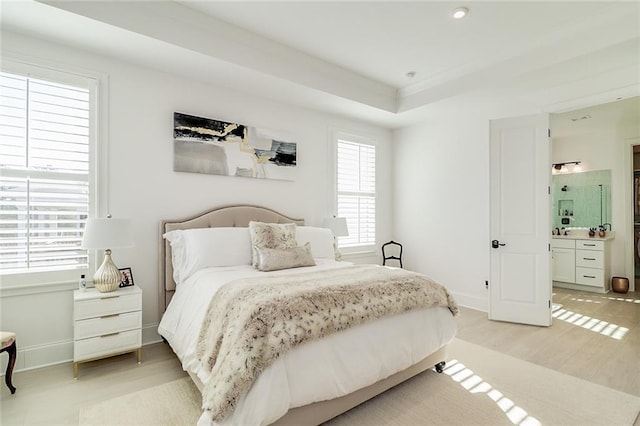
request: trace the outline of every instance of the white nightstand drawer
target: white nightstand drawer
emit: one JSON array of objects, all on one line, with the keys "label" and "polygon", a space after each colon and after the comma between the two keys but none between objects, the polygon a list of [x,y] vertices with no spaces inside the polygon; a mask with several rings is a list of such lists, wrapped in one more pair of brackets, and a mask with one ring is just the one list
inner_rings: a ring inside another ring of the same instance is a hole
[{"label": "white nightstand drawer", "polygon": [[586,250],[576,250],[576,266],[580,267],[595,268],[603,269],[605,265],[605,255],[604,251]]},{"label": "white nightstand drawer", "polygon": [[141,347],[141,329],[105,335],[103,336],[77,340],[74,346],[74,361],[76,362],[99,357],[106,355],[133,350]]},{"label": "white nightstand drawer", "polygon": [[74,324],[75,329],[74,334],[75,339],[82,339],[90,337],[99,336],[111,333],[141,328],[141,314],[139,311],[120,314],[114,314],[93,318],[75,321]]},{"label": "white nightstand drawer", "polygon": [[83,300],[76,300],[74,306],[74,320],[103,316],[118,313],[134,311],[141,311],[141,293],[135,294],[120,294],[117,292],[103,293],[100,297]]},{"label": "white nightstand drawer", "polygon": [[597,250],[604,251],[605,246],[605,242],[604,241],[592,240],[576,240],[576,249],[581,250]]},{"label": "white nightstand drawer", "polygon": [[576,267],[576,283],[578,284],[590,286],[602,287],[604,283],[604,273],[603,269],[596,269],[590,268]]}]

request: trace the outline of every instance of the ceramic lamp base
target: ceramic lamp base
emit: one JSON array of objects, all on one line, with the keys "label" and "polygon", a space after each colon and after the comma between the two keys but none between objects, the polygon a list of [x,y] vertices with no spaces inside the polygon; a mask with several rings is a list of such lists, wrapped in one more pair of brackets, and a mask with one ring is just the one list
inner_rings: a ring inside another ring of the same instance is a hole
[{"label": "ceramic lamp base", "polygon": [[120,272],[116,265],[113,262],[111,258],[111,250],[107,249],[105,252],[105,257],[102,264],[94,275],[93,280],[95,288],[100,292],[112,292],[118,289],[120,281]]}]

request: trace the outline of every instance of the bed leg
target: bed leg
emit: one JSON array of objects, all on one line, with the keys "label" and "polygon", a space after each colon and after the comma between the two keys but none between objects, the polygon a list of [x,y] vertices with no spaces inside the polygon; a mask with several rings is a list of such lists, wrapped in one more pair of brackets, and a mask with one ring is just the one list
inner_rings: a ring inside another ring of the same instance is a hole
[{"label": "bed leg", "polygon": [[444,370],[446,363],[445,361],[441,361],[434,366],[437,373],[442,373]]}]

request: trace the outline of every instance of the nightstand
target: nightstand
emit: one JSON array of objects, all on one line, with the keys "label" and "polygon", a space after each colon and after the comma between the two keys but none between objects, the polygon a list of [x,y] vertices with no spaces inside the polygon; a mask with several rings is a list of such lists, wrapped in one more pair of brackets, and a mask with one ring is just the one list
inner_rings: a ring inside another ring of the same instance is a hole
[{"label": "nightstand", "polygon": [[142,291],[137,285],[118,289],[114,292],[102,293],[93,288],[82,291],[78,290],[74,291],[74,378],[78,378],[78,363],[86,362],[130,352],[137,352],[137,362],[141,363],[142,351],[141,347],[142,299]]}]

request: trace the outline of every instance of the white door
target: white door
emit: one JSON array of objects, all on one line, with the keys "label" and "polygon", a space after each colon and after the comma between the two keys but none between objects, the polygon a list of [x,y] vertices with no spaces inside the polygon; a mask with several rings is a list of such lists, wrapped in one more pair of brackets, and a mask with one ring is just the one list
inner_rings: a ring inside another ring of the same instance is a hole
[{"label": "white door", "polygon": [[551,177],[549,125],[548,114],[536,116],[511,118],[491,121],[490,150],[490,234],[491,242],[489,300],[489,319],[545,326],[551,325],[551,306],[552,284],[550,267],[551,259],[550,247],[551,231],[550,181]]}]

